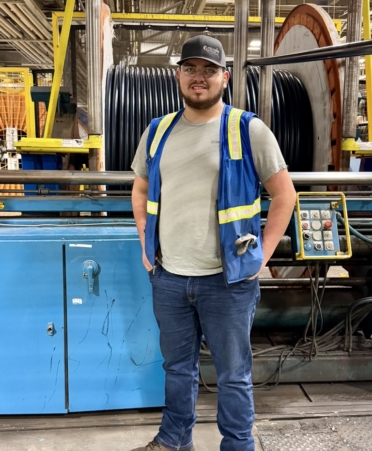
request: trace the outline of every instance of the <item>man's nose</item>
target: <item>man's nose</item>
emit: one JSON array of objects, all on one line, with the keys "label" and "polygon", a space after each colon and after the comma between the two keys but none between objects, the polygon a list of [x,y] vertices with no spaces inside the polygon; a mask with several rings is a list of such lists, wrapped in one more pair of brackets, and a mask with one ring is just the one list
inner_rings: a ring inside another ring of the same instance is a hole
[{"label": "man's nose", "polygon": [[206,78],[204,74],[204,72],[203,68],[199,68],[196,73],[195,72],[194,79],[200,79],[205,80]]}]

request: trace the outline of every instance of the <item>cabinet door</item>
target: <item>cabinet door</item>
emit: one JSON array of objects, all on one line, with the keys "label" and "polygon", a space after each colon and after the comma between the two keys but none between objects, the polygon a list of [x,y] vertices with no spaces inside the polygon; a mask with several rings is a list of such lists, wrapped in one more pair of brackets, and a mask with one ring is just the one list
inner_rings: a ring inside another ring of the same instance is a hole
[{"label": "cabinet door", "polygon": [[81,411],[132,408],[162,406],[164,402],[164,373],[162,367],[162,358],[159,348],[159,337],[158,328],[153,314],[151,288],[147,273],[141,263],[141,249],[138,238],[129,236],[118,239],[70,243],[66,245],[66,256],[68,343],[68,377],[69,411]]},{"label": "cabinet door", "polygon": [[40,241],[0,241],[0,270],[1,278],[0,301],[0,344],[1,348],[0,369],[0,414],[37,414],[66,412],[65,405],[64,352],[63,280],[62,249],[61,243]]}]

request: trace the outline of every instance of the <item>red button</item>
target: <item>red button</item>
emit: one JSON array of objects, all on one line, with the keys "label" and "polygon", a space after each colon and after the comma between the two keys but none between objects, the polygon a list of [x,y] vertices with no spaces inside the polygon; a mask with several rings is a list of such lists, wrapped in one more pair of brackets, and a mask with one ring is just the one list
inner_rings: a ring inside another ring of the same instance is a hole
[{"label": "red button", "polygon": [[332,227],[332,222],[328,220],[329,221],[325,221],[324,224],[324,228],[327,229],[331,229]]},{"label": "red button", "polygon": [[309,228],[309,224],[307,222],[303,222],[305,223],[302,223],[302,228],[304,229],[308,229]]}]

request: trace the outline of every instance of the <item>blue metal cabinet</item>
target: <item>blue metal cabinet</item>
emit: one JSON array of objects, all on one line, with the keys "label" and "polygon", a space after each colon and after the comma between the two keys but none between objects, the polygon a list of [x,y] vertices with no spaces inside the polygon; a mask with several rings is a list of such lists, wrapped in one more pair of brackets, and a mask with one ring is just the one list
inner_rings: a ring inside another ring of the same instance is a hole
[{"label": "blue metal cabinet", "polygon": [[141,248],[135,227],[124,228],[115,236],[102,229],[95,239],[92,232],[82,235],[80,239],[69,239],[66,243],[66,284],[68,340],[68,382],[69,412],[161,406],[164,404],[164,372],[162,368],[163,361],[159,348],[159,333],[152,309],[151,286],[141,260]]},{"label": "blue metal cabinet", "polygon": [[67,219],[63,220],[9,220],[9,227],[1,227],[0,250],[0,269],[1,279],[0,302],[0,414],[37,414],[163,406],[164,402],[164,374],[159,346],[159,333],[152,309],[151,284],[141,261],[141,248],[134,224],[121,223],[90,219],[78,221]]},{"label": "blue metal cabinet", "polygon": [[62,247],[60,242],[50,241],[28,241],[24,239],[12,237],[13,229],[2,229],[2,234],[9,239],[0,240],[0,270],[1,278],[0,301],[0,414],[61,413],[66,411],[65,403],[64,326],[63,279]]}]

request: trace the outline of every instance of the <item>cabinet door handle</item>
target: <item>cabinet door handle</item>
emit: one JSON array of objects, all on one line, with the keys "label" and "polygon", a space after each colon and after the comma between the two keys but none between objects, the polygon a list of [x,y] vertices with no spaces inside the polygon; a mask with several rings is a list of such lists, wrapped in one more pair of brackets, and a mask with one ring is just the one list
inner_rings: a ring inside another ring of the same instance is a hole
[{"label": "cabinet door handle", "polygon": [[88,279],[88,289],[89,293],[93,292],[94,280],[94,278],[98,275],[100,270],[97,262],[93,260],[86,260],[83,264],[82,269],[84,278]]}]

